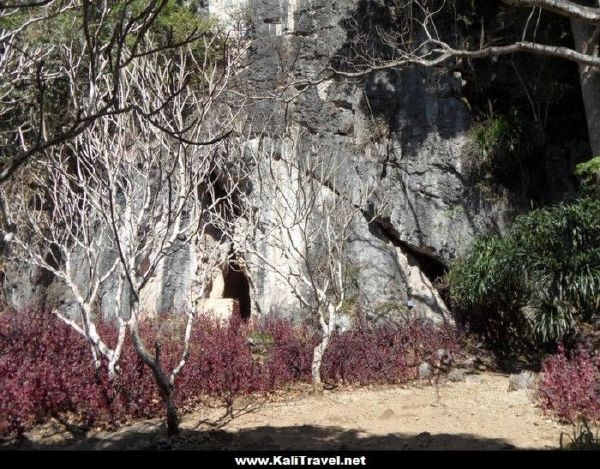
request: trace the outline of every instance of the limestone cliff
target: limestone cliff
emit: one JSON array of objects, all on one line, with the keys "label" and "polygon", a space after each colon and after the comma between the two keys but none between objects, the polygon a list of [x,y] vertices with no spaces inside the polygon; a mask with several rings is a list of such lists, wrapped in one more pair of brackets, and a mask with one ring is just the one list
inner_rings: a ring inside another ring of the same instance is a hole
[{"label": "limestone cliff", "polygon": [[[285,104],[263,101],[250,111],[257,121],[270,116],[268,131],[274,135],[290,131],[302,136],[294,151],[303,152],[316,147],[325,152],[342,153],[348,161],[341,178],[349,182],[356,177],[376,184],[379,197],[385,195],[391,200],[386,211],[370,228],[365,222],[355,224],[350,251],[356,268],[357,305],[374,317],[407,313],[406,305],[414,305],[409,314],[427,316],[437,320],[450,316],[447,307],[434,284],[450,261],[463,252],[477,234],[502,231],[515,214],[528,206],[521,194],[495,188],[484,190],[472,181],[463,161],[473,117],[462,91],[463,82],[461,76],[444,70],[411,69],[373,73],[364,79],[330,78],[323,81],[321,72],[331,65],[332,58],[342,53],[349,34],[349,20],[360,14],[367,23],[374,7],[383,7],[385,2],[350,0],[212,0],[198,3],[200,10],[218,16],[226,23],[235,15],[244,14],[250,21],[253,45],[248,60],[248,85],[256,92],[277,89],[289,75],[297,77],[298,86],[285,91],[288,100]],[[285,284],[268,270],[257,268],[248,273],[249,281],[225,265],[222,273],[214,279],[211,298],[244,296],[245,308],[253,313],[297,314],[297,302]],[[155,310],[176,309],[200,304],[194,292],[194,273],[201,254],[195,246],[166,260],[154,281],[148,287],[142,306]],[[41,282],[39,273],[23,268],[7,272],[4,287],[7,301],[18,307],[33,303],[69,303],[60,283],[50,278]],[[108,289],[103,294],[103,305],[110,308],[112,291]],[[268,256],[278,256],[267,246],[263,246]],[[299,85],[305,79],[315,81],[314,85]]]}]

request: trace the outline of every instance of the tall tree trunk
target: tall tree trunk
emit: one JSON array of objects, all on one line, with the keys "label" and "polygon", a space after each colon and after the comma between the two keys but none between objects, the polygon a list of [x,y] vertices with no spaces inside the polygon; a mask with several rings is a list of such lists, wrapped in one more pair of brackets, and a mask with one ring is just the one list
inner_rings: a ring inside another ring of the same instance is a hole
[{"label": "tall tree trunk", "polygon": [[164,403],[166,407],[166,414],[167,432],[168,436],[179,435],[179,420],[175,403],[174,392],[174,386],[170,382],[169,377],[164,371],[160,362],[160,347],[158,343],[155,344],[155,356],[153,357],[147,350],[139,333],[137,318],[137,301],[132,299],[132,315],[130,323],[130,329],[135,349],[137,354],[144,364],[148,366],[152,372]]},{"label": "tall tree trunk", "polygon": [[167,431],[168,436],[175,436],[179,434],[179,419],[176,406],[175,404],[174,391],[173,387],[169,385],[167,388],[168,389],[167,393],[164,398],[166,405],[166,409]]},{"label": "tall tree trunk", "polygon": [[[587,66],[579,65],[580,78],[582,94],[586,115],[589,138],[592,154],[591,156],[600,156],[600,70]],[[600,32],[597,27],[588,24],[577,20],[571,20],[571,28],[575,44],[576,51],[588,54],[599,55],[599,40]],[[600,0],[596,1],[600,7]]]},{"label": "tall tree trunk", "polygon": [[330,333],[327,331],[323,331],[323,337],[321,341],[315,348],[313,352],[313,357],[311,369],[312,371],[313,388],[316,393],[321,393],[323,390],[323,384],[321,376],[321,368],[322,358],[324,353],[327,348],[329,341],[330,337]]}]

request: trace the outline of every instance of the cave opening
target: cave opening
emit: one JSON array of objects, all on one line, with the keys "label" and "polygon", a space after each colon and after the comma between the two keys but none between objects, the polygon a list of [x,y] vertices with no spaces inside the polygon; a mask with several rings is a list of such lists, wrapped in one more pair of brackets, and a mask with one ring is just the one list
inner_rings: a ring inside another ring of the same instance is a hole
[{"label": "cave opening", "polygon": [[377,217],[374,222],[369,224],[369,228],[370,232],[380,239],[392,242],[394,246],[399,246],[406,252],[410,253],[419,264],[420,269],[431,282],[434,285],[438,284],[439,280],[445,275],[448,269],[446,265],[432,253],[425,249],[414,246],[401,240],[396,230],[388,218]]},{"label": "cave opening", "polygon": [[239,313],[242,319],[247,320],[251,317],[250,285],[246,276],[236,263],[231,263],[228,268],[224,278],[224,283],[223,298],[230,298],[238,301],[239,307]]},{"label": "cave opening", "polygon": [[441,261],[436,258],[432,255],[406,243],[400,244],[404,248],[406,252],[410,253],[417,262],[420,269],[433,285],[437,286],[448,270],[447,266]]},{"label": "cave opening", "polygon": [[405,253],[409,255],[409,261],[413,266],[416,261],[421,271],[437,291],[446,305],[450,305],[449,288],[444,279],[449,267],[441,260],[435,257],[433,253],[425,249],[411,245],[401,240],[396,230],[388,218],[376,218],[373,223],[369,224],[369,231],[380,239],[387,241],[391,241],[393,245],[401,248]]}]

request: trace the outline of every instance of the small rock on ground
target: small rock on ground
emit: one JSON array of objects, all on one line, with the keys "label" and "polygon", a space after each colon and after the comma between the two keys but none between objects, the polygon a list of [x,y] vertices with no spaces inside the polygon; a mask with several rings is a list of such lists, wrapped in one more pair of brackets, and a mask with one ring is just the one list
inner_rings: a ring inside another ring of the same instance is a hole
[{"label": "small rock on ground", "polygon": [[514,391],[528,389],[533,388],[535,383],[536,378],[536,374],[530,371],[523,371],[518,374],[511,374],[509,377],[509,382],[508,391]]},{"label": "small rock on ground", "polygon": [[431,367],[428,363],[424,362],[423,364],[422,362],[418,369],[418,375],[419,379],[426,379],[431,377],[432,373]]},{"label": "small rock on ground", "polygon": [[455,369],[450,370],[450,371],[447,376],[447,379],[452,382],[460,382],[465,381],[465,372],[462,370],[454,368]]}]

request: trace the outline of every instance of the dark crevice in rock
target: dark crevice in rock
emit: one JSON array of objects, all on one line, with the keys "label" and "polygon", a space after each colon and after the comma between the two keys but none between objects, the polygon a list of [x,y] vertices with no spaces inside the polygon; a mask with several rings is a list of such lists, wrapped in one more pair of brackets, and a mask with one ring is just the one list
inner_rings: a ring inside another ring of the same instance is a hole
[{"label": "dark crevice in rock", "polygon": [[393,147],[392,140],[388,134],[386,147],[385,158],[382,164],[382,170],[380,176],[380,180],[384,180],[388,174],[388,166],[394,166],[396,162],[394,161],[395,157],[392,147]]},{"label": "dark crevice in rock", "polygon": [[299,31],[295,30],[297,31],[290,31],[286,32],[286,35],[297,37],[314,37],[316,33],[315,31],[309,30],[303,30]]},{"label": "dark crevice in rock", "polygon": [[353,105],[350,101],[341,99],[337,99],[332,101],[332,104],[336,107],[353,111]]},{"label": "dark crevice in rock", "polygon": [[418,261],[420,269],[435,287],[439,280],[448,270],[446,265],[435,256],[433,248],[425,248],[414,246],[401,240],[396,230],[387,218],[377,217],[373,221],[369,226],[370,231],[379,238],[392,242],[393,245],[401,248],[405,253],[409,254]]}]

